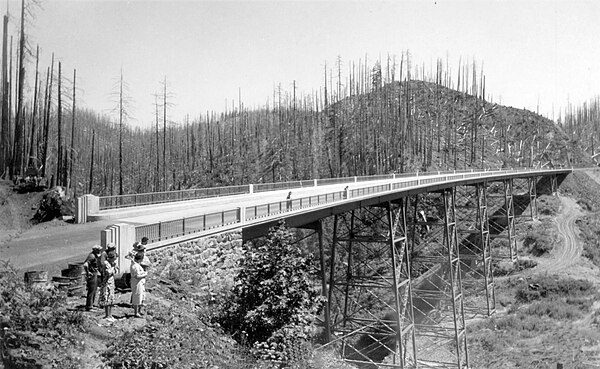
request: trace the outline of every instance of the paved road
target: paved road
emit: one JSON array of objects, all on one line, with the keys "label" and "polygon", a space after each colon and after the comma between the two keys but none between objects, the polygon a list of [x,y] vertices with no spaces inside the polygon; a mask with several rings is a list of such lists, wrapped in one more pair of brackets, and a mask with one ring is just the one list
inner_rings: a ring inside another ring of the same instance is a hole
[{"label": "paved road", "polygon": [[82,261],[91,249],[92,245],[100,242],[100,232],[113,222],[104,221],[78,225],[55,221],[52,225],[40,224],[29,229],[0,247],[0,255],[3,260],[8,260],[17,268],[23,270],[59,270],[67,266],[68,262]]}]

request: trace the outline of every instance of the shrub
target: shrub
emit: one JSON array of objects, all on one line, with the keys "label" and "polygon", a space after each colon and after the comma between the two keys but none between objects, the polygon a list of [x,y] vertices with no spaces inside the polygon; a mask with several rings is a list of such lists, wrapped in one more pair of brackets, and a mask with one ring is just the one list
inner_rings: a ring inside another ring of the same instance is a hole
[{"label": "shrub", "polygon": [[234,341],[220,333],[218,329],[204,323],[201,318],[184,307],[173,304],[167,307],[155,303],[150,306],[147,313],[153,317],[145,326],[136,331],[127,332],[111,341],[102,357],[109,368],[238,368],[250,367],[251,361],[237,346]]},{"label": "shrub", "polygon": [[524,238],[523,243],[524,248],[528,249],[534,255],[539,257],[551,251],[553,248],[555,241],[555,234],[552,227],[546,223],[542,223],[542,225],[538,227],[534,230],[528,231]]},{"label": "shrub", "polygon": [[547,316],[554,319],[573,319],[578,318],[583,314],[579,308],[559,299],[554,298],[540,302],[536,302],[532,304],[525,309],[525,312],[530,315],[541,316]]},{"label": "shrub", "polygon": [[517,287],[516,296],[518,302],[531,302],[540,298],[555,297],[572,297],[583,296],[587,294],[595,293],[596,289],[590,281],[570,278],[559,278],[558,276],[540,275],[536,275],[528,281],[523,280]]},{"label": "shrub", "polygon": [[577,220],[576,223],[581,232],[584,239],[583,246],[583,255],[595,264],[595,265],[600,266],[600,242],[599,238],[600,232],[600,218],[597,213],[586,216]]},{"label": "shrub", "polygon": [[[69,352],[57,348],[68,343],[71,347],[76,341],[75,337],[81,328],[83,321],[82,313],[78,311],[69,311],[66,306],[66,294],[57,290],[50,285],[46,286],[30,286],[25,284],[20,274],[8,262],[0,261],[0,328],[6,328],[5,343],[11,348],[24,353],[26,357],[21,357],[10,355],[6,359],[7,367],[19,367],[24,359],[28,363],[26,367],[40,366],[51,361],[61,363],[59,367],[78,367],[79,359],[71,357]],[[39,350],[41,345],[50,345],[51,357]]]},{"label": "shrub", "polygon": [[311,260],[309,256],[304,256],[300,247],[294,243],[294,236],[281,222],[277,227],[272,228],[265,241],[245,244],[245,256],[241,262],[241,269],[235,279],[235,284],[231,296],[226,302],[221,316],[216,319],[236,340],[253,348],[252,352],[257,356],[277,361],[300,360],[298,353],[305,353],[304,345],[308,339],[309,328],[314,316],[321,309],[321,299],[310,278],[310,268]]},{"label": "shrub", "polygon": [[560,205],[560,200],[555,196],[543,195],[538,197],[537,201],[538,213],[542,215],[546,215],[550,216],[554,215],[558,212]]}]

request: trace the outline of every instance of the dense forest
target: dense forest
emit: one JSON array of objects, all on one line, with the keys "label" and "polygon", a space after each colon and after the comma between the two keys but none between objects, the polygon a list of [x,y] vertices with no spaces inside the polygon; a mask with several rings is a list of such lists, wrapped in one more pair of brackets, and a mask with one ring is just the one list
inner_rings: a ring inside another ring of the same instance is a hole
[{"label": "dense forest", "polygon": [[52,53],[49,66],[41,67],[39,45],[33,53],[26,38],[25,20],[31,14],[23,0],[17,46],[7,31],[8,17],[4,17],[2,61],[2,88],[0,172],[3,178],[15,179],[30,175],[43,176],[50,185],[63,185],[74,195],[85,193],[108,195],[313,178],[448,169],[557,165],[572,165],[585,159],[575,143],[591,136],[592,155],[597,130],[598,102],[572,112],[563,120],[568,135],[554,122],[528,111],[498,105],[486,98],[485,74],[475,62],[460,62],[454,69],[442,58],[429,66],[414,63],[409,52],[381,59],[344,62],[339,58],[333,66],[325,66],[322,86],[310,93],[299,92],[294,81],[290,92],[277,87],[262,108],[248,109],[240,100],[225,112],[209,112],[177,122],[170,119],[173,100],[166,76],[157,84],[161,92],[156,95],[154,123],[145,129],[128,125],[131,99],[126,90],[126,76],[121,72],[113,95],[115,102],[114,114],[108,115],[77,107],[77,71],[65,71]]}]

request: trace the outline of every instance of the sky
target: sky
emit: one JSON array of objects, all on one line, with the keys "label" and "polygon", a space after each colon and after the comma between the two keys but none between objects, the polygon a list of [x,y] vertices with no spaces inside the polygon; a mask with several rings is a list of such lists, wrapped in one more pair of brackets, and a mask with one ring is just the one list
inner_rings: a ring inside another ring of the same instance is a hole
[{"label": "sky", "polygon": [[[600,1],[492,1],[488,0],[352,1],[205,1],[43,0],[26,31],[32,45],[40,44],[41,53],[40,64],[44,70],[50,63],[51,53],[62,63],[63,74],[70,76],[77,70],[78,105],[109,114],[116,105],[114,95],[121,70],[129,91],[131,125],[149,127],[154,119],[154,94],[161,92],[161,82],[166,78],[171,102],[170,119],[181,122],[187,114],[192,119],[210,111],[221,112],[241,97],[245,106],[258,107],[272,99],[274,87],[280,84],[284,90],[291,91],[294,80],[300,93],[311,93],[322,86],[324,65],[333,66],[339,56],[345,66],[367,56],[370,61],[409,51],[415,64],[435,65],[436,58],[448,59],[451,69],[457,70],[459,59],[473,61],[483,66],[488,94],[492,94],[495,102],[540,112],[551,118],[569,102],[579,104],[596,96],[600,89],[600,41]],[[9,1],[12,34],[17,34],[19,2]],[[32,58],[27,70],[32,71],[36,66]]]}]

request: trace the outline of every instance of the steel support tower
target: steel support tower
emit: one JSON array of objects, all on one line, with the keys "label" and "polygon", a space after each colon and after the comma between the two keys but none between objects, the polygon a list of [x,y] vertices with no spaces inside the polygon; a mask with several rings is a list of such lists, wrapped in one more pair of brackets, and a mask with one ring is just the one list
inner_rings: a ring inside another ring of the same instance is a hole
[{"label": "steel support tower", "polygon": [[411,254],[414,280],[413,297],[417,350],[419,367],[436,368],[442,367],[451,368],[463,368],[469,366],[463,300],[461,264],[457,230],[455,199],[455,188],[448,188],[438,192],[416,195],[412,203],[410,227],[411,241]]},{"label": "steel support tower", "polygon": [[330,316],[325,319],[330,340],[324,347],[334,345],[339,348],[342,356],[346,361],[360,365],[397,368],[416,368],[417,355],[415,337],[410,266],[406,229],[406,207],[404,199],[392,202],[387,202],[378,206],[361,208],[334,216],[332,243],[329,258],[328,299],[325,314]]},{"label": "steel support tower", "polygon": [[[487,183],[476,183],[476,184],[458,187],[456,193],[457,227],[464,292],[469,301],[465,305],[465,312],[474,315],[485,315],[490,316],[495,313],[495,289],[492,270],[492,257],[489,233],[489,220],[486,191]],[[486,297],[483,301],[480,297],[481,293]]]}]

